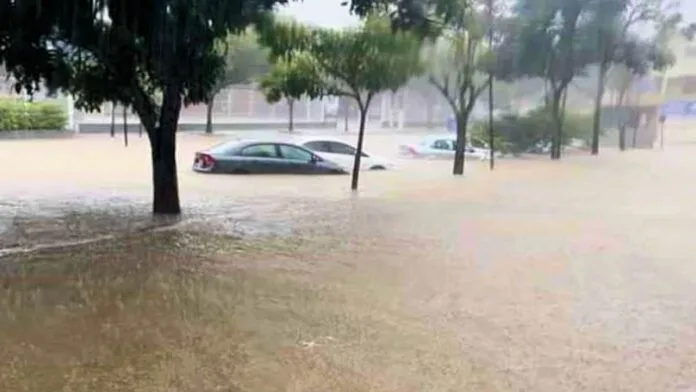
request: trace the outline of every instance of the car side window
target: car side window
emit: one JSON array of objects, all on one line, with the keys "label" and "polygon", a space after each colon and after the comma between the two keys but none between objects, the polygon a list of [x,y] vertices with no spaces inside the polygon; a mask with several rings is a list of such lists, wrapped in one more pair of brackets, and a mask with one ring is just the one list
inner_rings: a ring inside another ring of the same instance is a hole
[{"label": "car side window", "polygon": [[[335,142],[331,142],[330,145],[331,153],[344,155],[355,156],[357,149],[349,145],[343,143]],[[362,151],[361,157],[368,157],[370,156]]]},{"label": "car side window", "polygon": [[271,144],[259,144],[255,145],[249,146],[241,150],[241,156],[251,157],[268,158],[278,158],[276,150],[275,145]]},{"label": "car side window", "polygon": [[431,147],[434,149],[443,150],[450,150],[452,149],[452,145],[449,140],[445,140],[439,139],[441,140],[436,140],[432,143]]},{"label": "car side window", "polygon": [[313,155],[308,151],[293,146],[285,145],[279,145],[280,151],[282,157],[287,159],[308,162],[312,160]]},{"label": "car side window", "polygon": [[321,152],[329,153],[330,151],[330,147],[328,142],[320,141],[311,141],[313,142],[308,142],[304,144],[304,146],[314,151]]},{"label": "car side window", "polygon": [[356,149],[346,144],[335,142],[330,142],[329,144],[330,148],[330,152],[336,154],[349,155],[354,156],[356,152]]}]

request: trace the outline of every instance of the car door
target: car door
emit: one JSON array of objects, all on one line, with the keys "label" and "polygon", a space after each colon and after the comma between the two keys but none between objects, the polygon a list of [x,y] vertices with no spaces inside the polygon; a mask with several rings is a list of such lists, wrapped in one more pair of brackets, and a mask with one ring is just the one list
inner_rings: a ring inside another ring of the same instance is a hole
[{"label": "car door", "polygon": [[[329,142],[329,146],[331,153],[331,157],[326,157],[330,160],[334,159],[334,162],[339,164],[345,168],[352,170],[354,164],[355,156],[357,152],[357,149],[349,144],[336,141]],[[371,166],[370,158],[368,154],[362,151],[361,158],[361,170],[365,170]]]},{"label": "car door", "polygon": [[331,145],[331,141],[323,140],[314,140],[307,142],[303,143],[301,146],[306,148],[312,151],[317,155],[325,159],[340,165],[340,166],[344,166],[343,163],[344,158],[339,155],[332,153],[330,143]]},{"label": "car door", "polygon": [[313,153],[306,149],[296,146],[285,144],[278,144],[278,148],[282,163],[284,173],[291,174],[311,174],[321,172],[323,172],[323,168],[316,164]]},{"label": "car door", "polygon": [[240,152],[239,158],[235,161],[237,169],[250,173],[269,174],[278,173],[282,173],[282,164],[276,145],[271,143],[260,143],[250,145],[243,148]]}]

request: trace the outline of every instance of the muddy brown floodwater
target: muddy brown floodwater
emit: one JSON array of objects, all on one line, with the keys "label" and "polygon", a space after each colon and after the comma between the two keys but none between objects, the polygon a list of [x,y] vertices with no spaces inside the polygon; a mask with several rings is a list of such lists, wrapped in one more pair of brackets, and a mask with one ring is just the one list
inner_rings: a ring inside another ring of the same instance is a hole
[{"label": "muddy brown floodwater", "polygon": [[[241,177],[196,175],[188,170],[193,152],[220,139],[182,134],[179,144],[180,181],[185,214],[181,221],[157,228],[149,217],[149,178],[147,142],[137,139],[127,148],[103,135],[56,141],[9,141],[0,143],[0,241],[4,254],[0,261],[0,391],[184,391],[687,391],[696,386],[696,275],[694,230],[696,190],[696,145],[669,143],[664,151],[605,152],[599,157],[574,156],[557,164],[543,160],[506,160],[491,174],[482,163],[472,163],[465,179],[450,178],[448,163],[400,161],[396,171],[363,174],[363,192],[350,196],[347,177]],[[370,135],[366,149],[387,156],[408,136]]]}]

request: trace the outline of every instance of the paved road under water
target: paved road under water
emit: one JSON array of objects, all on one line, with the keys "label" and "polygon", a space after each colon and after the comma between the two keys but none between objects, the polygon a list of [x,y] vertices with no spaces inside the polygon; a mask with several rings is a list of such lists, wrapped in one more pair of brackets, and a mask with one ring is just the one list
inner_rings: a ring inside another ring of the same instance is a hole
[{"label": "paved road under water", "polygon": [[[559,163],[539,160],[504,160],[493,174],[481,163],[472,163],[465,179],[451,179],[447,162],[399,162],[399,171],[363,174],[363,190],[358,197],[347,192],[349,177],[240,177],[195,175],[187,169],[194,150],[218,140],[186,135],[180,141],[181,188],[186,213],[180,222],[156,231],[149,215],[147,144],[136,139],[129,148],[104,137],[0,144],[0,214],[4,300],[0,307],[0,390],[27,391],[81,390],[206,391],[222,390],[277,391],[406,391],[685,391],[696,386],[696,280],[693,201],[696,196],[693,145],[670,144],[665,151],[607,152],[599,157],[573,157]],[[402,138],[374,134],[366,148],[389,157]]]}]

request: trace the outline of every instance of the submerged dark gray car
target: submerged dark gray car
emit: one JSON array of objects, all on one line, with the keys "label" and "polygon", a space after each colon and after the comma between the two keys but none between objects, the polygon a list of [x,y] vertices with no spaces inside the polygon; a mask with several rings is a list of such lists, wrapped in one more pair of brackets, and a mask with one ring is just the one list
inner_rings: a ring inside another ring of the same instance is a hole
[{"label": "submerged dark gray car", "polygon": [[194,157],[193,170],[197,172],[212,173],[249,174],[346,174],[345,170],[337,164],[322,158],[306,148],[291,143],[260,141],[233,141],[219,144],[205,151],[196,152]]}]

